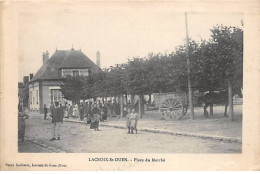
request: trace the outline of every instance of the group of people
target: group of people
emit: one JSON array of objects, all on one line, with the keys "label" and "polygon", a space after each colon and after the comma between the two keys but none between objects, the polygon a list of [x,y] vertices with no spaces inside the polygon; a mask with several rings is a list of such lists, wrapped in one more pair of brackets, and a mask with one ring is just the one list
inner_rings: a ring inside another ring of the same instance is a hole
[{"label": "group of people", "polygon": [[[76,103],[73,107],[66,103],[65,105],[60,104],[57,102],[55,102],[55,105],[51,105],[50,110],[50,115],[52,118],[52,125],[53,123],[52,132],[52,137],[50,141],[56,140],[60,140],[61,133],[60,131],[60,127],[63,122],[63,118],[76,117],[74,118],[80,117],[81,121],[82,119],[83,121],[85,116],[87,119],[87,123],[90,124],[90,129],[94,129],[96,131],[100,131],[99,128],[99,122],[107,119],[107,107],[104,105],[99,104],[99,106],[97,103],[86,105],[80,104],[79,109],[78,111],[78,107]],[[44,113],[44,118],[45,120],[45,115],[48,113]]]},{"label": "group of people", "polygon": [[[50,105],[50,114],[49,114],[52,119],[52,137],[49,141],[57,140],[61,140],[61,133],[60,128],[64,118],[79,118],[83,121],[85,117],[88,123],[86,124],[90,124],[90,129],[94,129],[95,131],[99,131],[99,121],[106,121],[108,116],[113,116],[113,114],[116,114],[113,105],[109,101],[106,105],[100,102],[96,103],[82,103],[79,105],[75,104],[73,107],[69,104],[65,103],[65,105],[60,104],[59,102],[55,102],[54,105]],[[133,133],[134,129],[137,134],[137,122],[139,118],[133,107],[132,108],[128,108],[127,121],[126,125],[128,129],[128,133]],[[18,133],[20,141],[24,141],[25,127],[25,119],[28,119],[29,116],[23,111],[22,107],[18,106]],[[48,118],[47,117],[48,110],[44,104],[44,119]]]},{"label": "group of people", "polygon": [[[107,121],[107,117],[109,116],[111,117],[115,116],[120,115],[120,108],[119,103],[118,103],[115,101],[114,100],[112,104],[109,100],[107,103],[101,103],[101,101],[98,101],[98,103],[86,102],[84,102],[79,104],[71,105],[67,103],[64,104],[66,105],[61,105],[60,103],[60,107],[63,108],[64,114],[64,118],[80,118],[80,120],[84,120],[86,118],[88,119],[93,116],[92,114],[92,110],[94,107],[94,103],[95,104],[97,104],[97,106],[98,109],[101,115],[101,121]],[[47,109],[45,104],[44,106],[44,119],[46,119],[48,110]],[[54,106],[52,105],[49,107],[51,108]]]},{"label": "group of people", "polygon": [[[87,124],[90,124],[90,129],[94,129],[96,131],[100,131],[99,126],[99,122],[103,120],[103,121],[107,119],[108,110],[106,105],[105,105],[98,103],[91,104],[89,105],[85,105],[81,104],[79,108],[80,119],[81,118],[87,117]],[[50,108],[51,113],[50,115],[52,118],[52,122],[53,126],[52,131],[52,137],[50,141],[56,140],[60,140],[61,133],[60,132],[60,127],[62,122],[63,124],[63,120],[64,116],[68,115],[68,118],[70,113],[69,114],[70,105],[66,105],[66,104],[63,106],[57,102],[55,102],[55,105]],[[127,123],[126,125],[128,129],[128,133],[132,133],[133,134],[134,129],[137,135],[137,122],[139,118],[137,113],[136,113],[134,108],[130,108],[127,117]],[[89,108],[90,107],[86,107],[89,109],[85,111],[86,106],[92,106]],[[86,112],[86,111],[90,111],[91,112]],[[74,107],[75,108],[78,106]],[[65,113],[68,112],[67,114]]]}]

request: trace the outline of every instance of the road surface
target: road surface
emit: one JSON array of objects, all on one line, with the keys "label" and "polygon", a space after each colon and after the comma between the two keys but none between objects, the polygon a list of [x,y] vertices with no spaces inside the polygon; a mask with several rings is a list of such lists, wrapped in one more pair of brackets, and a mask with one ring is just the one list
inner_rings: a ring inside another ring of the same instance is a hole
[{"label": "road surface", "polygon": [[[51,129],[52,127],[51,120],[43,120],[41,117],[33,116],[26,120],[26,142],[19,142],[19,152],[32,153],[66,152],[75,153],[241,153],[242,149],[242,145],[239,143],[232,143],[200,138],[182,136],[178,136],[145,132],[140,131],[138,134],[127,134],[127,129],[121,129],[109,127],[100,127],[101,131],[90,130],[88,125],[79,123],[65,122],[62,125],[62,133],[61,140],[49,141],[51,138]],[[57,149],[59,151],[53,151],[53,149]],[[44,143],[44,147],[40,146]],[[38,143],[31,143],[36,141]],[[49,147],[51,148],[44,148]]]}]

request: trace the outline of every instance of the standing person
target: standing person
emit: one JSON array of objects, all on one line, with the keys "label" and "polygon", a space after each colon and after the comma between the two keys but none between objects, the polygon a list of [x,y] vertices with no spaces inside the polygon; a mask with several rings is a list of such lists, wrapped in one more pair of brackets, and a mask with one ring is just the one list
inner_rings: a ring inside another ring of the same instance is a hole
[{"label": "standing person", "polygon": [[46,104],[44,104],[44,119],[46,120],[47,115],[47,111]]},{"label": "standing person", "polygon": [[98,102],[98,109],[100,109],[101,110],[103,105],[102,104],[100,100]]},{"label": "standing person", "polygon": [[72,111],[72,117],[75,118],[76,118],[76,108],[74,104]]},{"label": "standing person", "polygon": [[101,112],[102,118],[103,121],[107,121],[108,109],[106,105],[103,105]]},{"label": "standing person", "polygon": [[80,105],[79,111],[80,109],[80,119],[81,121],[84,120],[84,107],[82,102]]},{"label": "standing person", "polygon": [[91,114],[91,122],[90,129],[94,129],[96,132],[97,130],[100,131],[99,129],[100,113],[99,109],[97,108],[97,104],[95,103],[94,102]]},{"label": "standing person", "polygon": [[116,116],[116,101],[117,100],[113,99],[112,108],[112,115],[113,117]]},{"label": "standing person", "polygon": [[76,102],[75,107],[75,114],[76,118],[79,118],[79,106]]},{"label": "standing person", "polygon": [[64,107],[64,118],[67,118],[68,120],[69,114],[69,108],[67,102]]},{"label": "standing person", "polygon": [[120,104],[117,102],[116,101],[115,108],[115,112],[116,114],[115,113],[116,116],[120,115]]},{"label": "standing person", "polygon": [[69,116],[68,115],[69,118],[72,117],[73,109],[73,107],[69,104],[68,108],[68,112]]},{"label": "standing person", "polygon": [[111,102],[109,101],[107,102],[108,116],[111,117],[112,117],[112,109]]},{"label": "standing person", "polygon": [[28,119],[29,117],[24,111],[22,107],[22,106],[19,105],[18,108],[18,142],[20,138],[22,142],[24,142],[25,128],[26,128],[25,119]]},{"label": "standing person", "polygon": [[88,110],[88,114],[90,118],[91,117],[92,107],[92,102],[89,102]]},{"label": "standing person", "polygon": [[88,115],[88,102],[86,102],[84,106],[84,117],[86,117],[87,119]]},{"label": "standing person", "polygon": [[53,107],[51,111],[52,123],[52,139],[49,140],[51,141],[56,140],[56,136],[57,136],[57,140],[60,140],[61,133],[60,132],[61,123],[63,122],[63,114],[62,109],[63,108],[59,107],[59,103],[57,102],[55,102],[55,106]]},{"label": "standing person", "polygon": [[136,113],[134,108],[132,108],[132,111],[129,115],[128,113],[127,119],[128,117],[127,123],[127,125],[126,123],[128,129],[128,133],[130,133],[131,130],[131,134],[133,134],[133,130],[134,130],[136,131],[136,135],[137,133],[137,123],[139,119],[139,117],[137,113]]}]

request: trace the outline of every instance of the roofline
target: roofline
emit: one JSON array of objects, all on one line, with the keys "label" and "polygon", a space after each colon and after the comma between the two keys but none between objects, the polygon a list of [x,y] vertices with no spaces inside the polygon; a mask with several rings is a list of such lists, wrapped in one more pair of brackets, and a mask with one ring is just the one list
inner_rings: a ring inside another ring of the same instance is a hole
[{"label": "roofline", "polygon": [[59,69],[88,69],[92,67],[81,67],[83,68],[78,67],[74,68],[76,67],[59,67]]},{"label": "roofline", "polygon": [[51,81],[58,80],[63,80],[65,78],[60,78],[58,79],[36,79],[32,81],[29,81],[28,84],[30,84],[34,82],[42,81],[47,80]]}]

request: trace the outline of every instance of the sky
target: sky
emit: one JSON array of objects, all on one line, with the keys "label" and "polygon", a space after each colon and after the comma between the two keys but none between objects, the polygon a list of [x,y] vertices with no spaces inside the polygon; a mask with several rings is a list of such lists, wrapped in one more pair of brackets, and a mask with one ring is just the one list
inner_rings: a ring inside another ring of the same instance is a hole
[{"label": "sky", "polygon": [[[19,16],[19,81],[22,81],[23,76],[33,73],[35,74],[42,65],[42,53],[48,50],[51,56],[56,50],[67,50],[73,48],[77,50],[80,49],[94,62],[96,62],[96,53],[99,49],[101,56],[101,68],[112,66],[118,64],[127,62],[127,59],[134,57],[143,57],[151,52],[156,53],[161,52],[161,53],[174,51],[176,46],[184,43],[186,35],[185,30],[185,13],[177,12],[170,8],[163,10],[148,6],[143,6],[134,8],[129,6],[95,8],[88,5],[84,10],[78,10],[74,8],[52,9],[42,10],[42,8],[21,12]],[[189,37],[196,40],[205,39],[209,39],[210,35],[210,29],[215,25],[220,24],[241,27],[242,14],[236,13],[188,13],[188,27]]]}]

